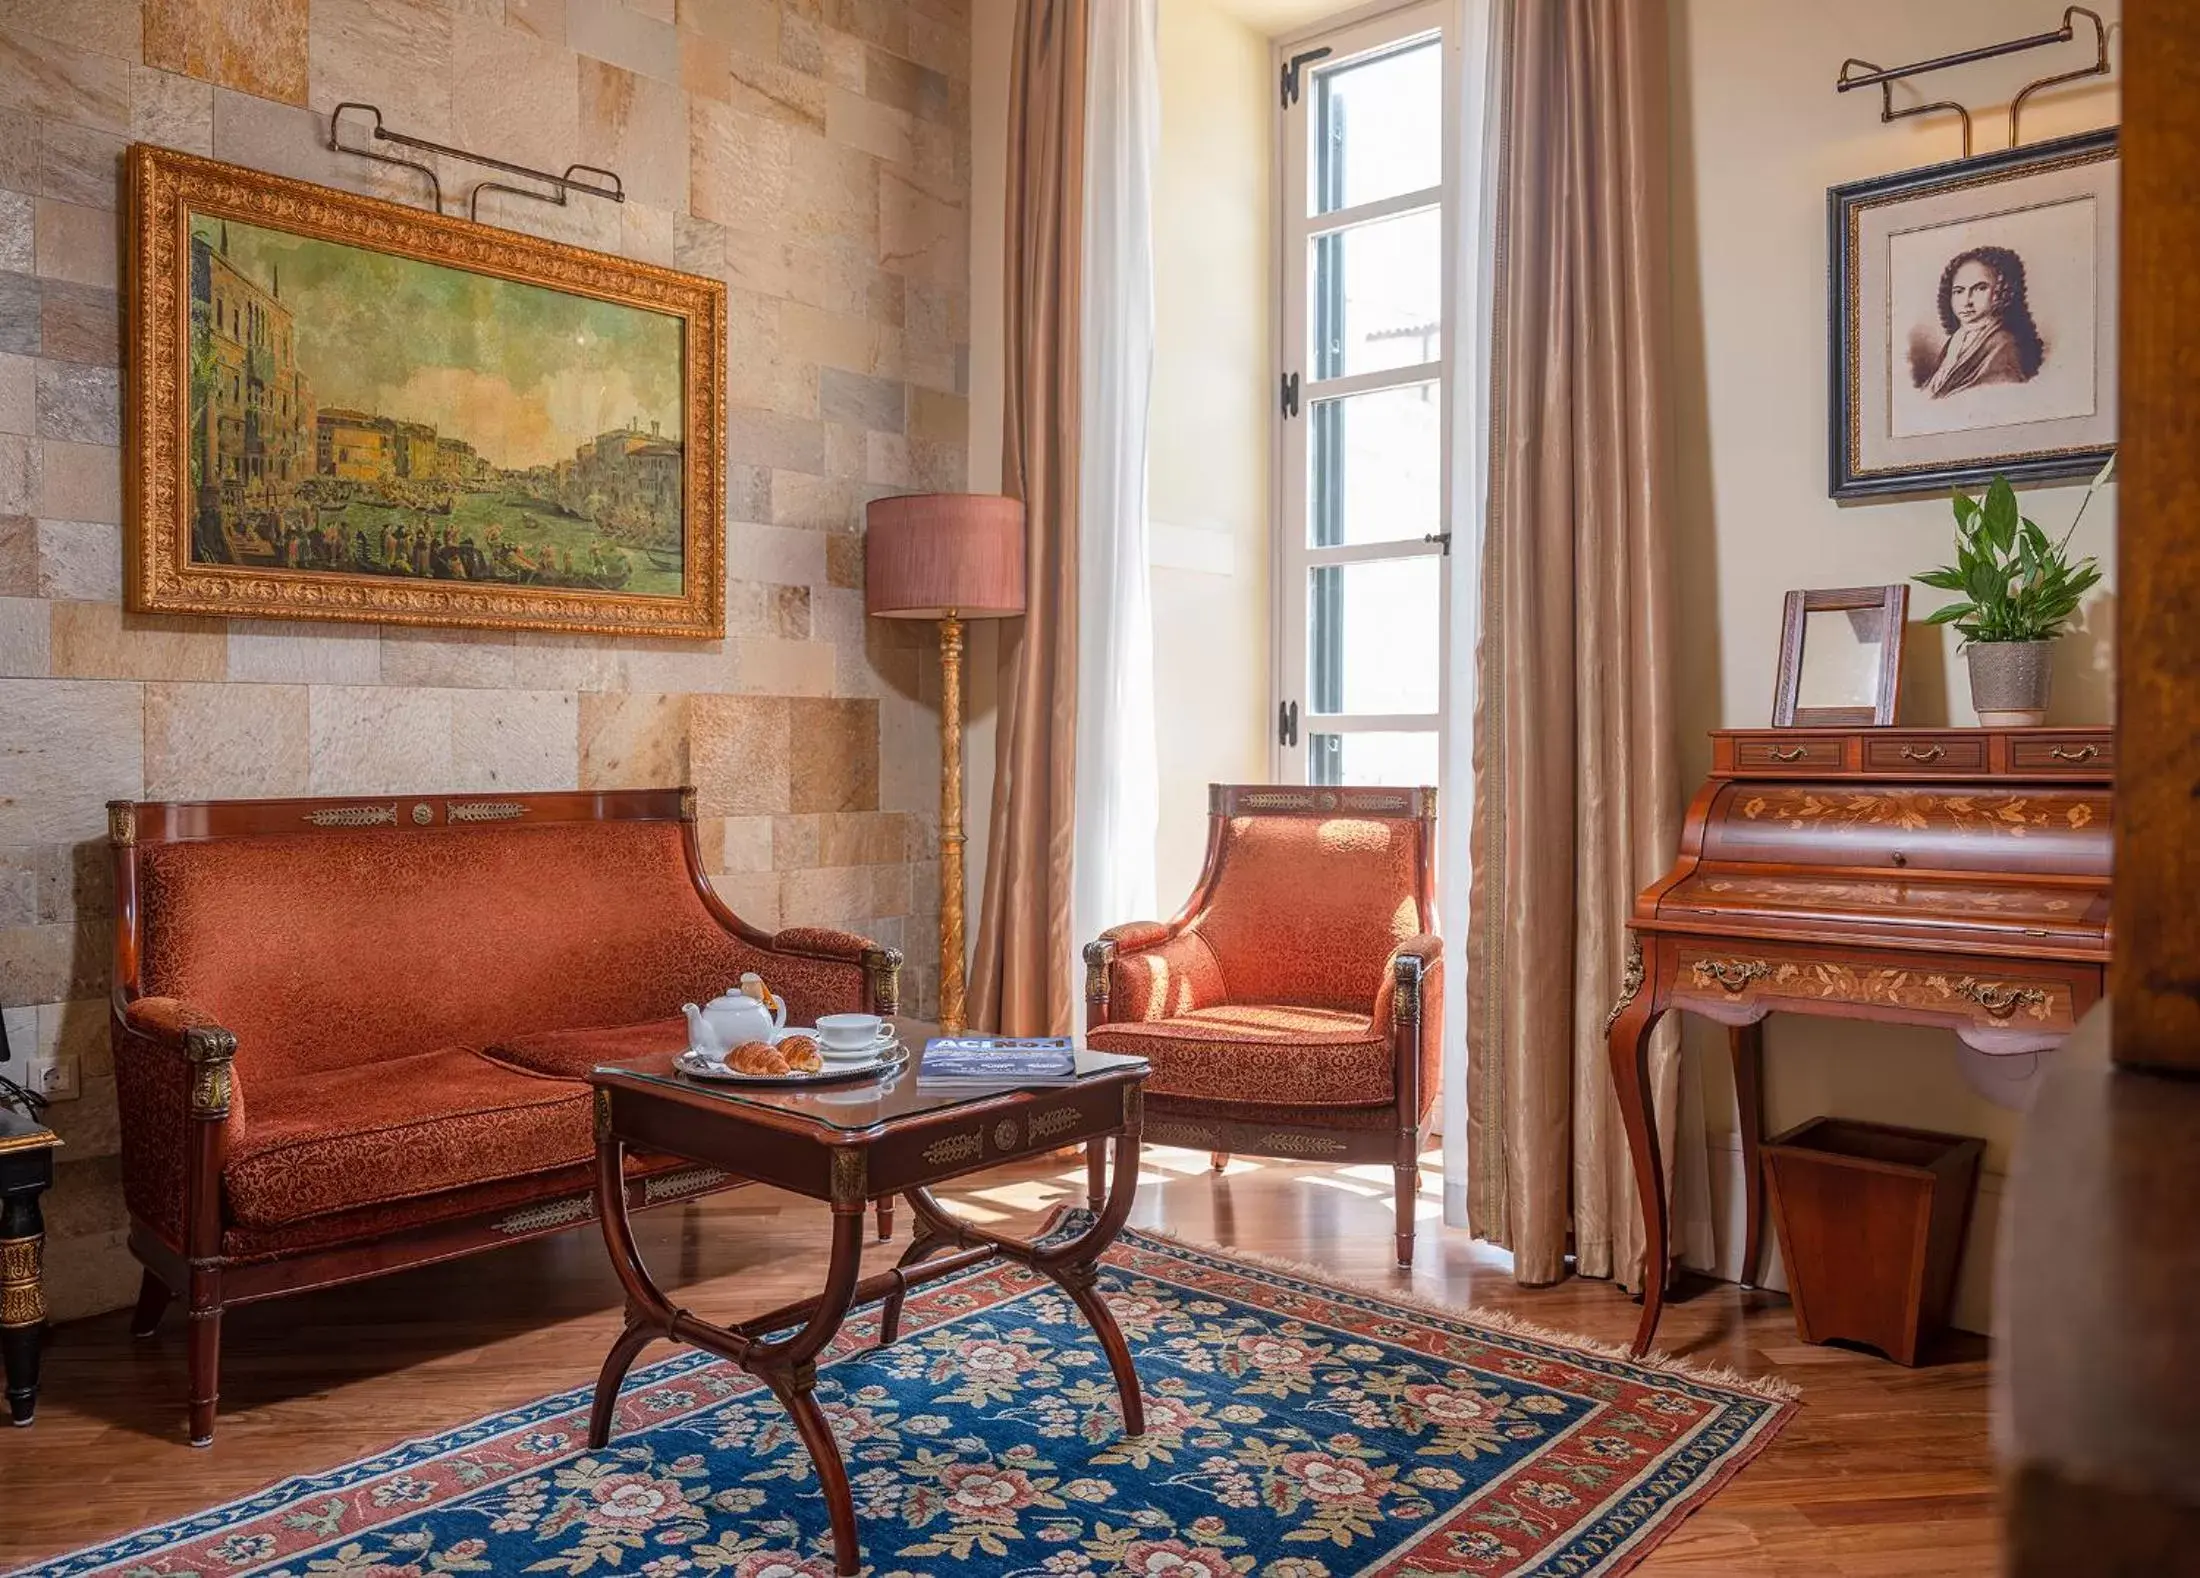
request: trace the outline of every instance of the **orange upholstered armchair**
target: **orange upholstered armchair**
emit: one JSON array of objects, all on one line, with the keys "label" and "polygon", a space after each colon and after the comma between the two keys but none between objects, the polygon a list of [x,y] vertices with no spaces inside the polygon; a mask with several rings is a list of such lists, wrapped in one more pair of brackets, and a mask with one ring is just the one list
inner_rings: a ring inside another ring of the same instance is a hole
[{"label": "orange upholstered armchair", "polygon": [[[1170,924],[1135,923],[1111,929],[1085,949],[1089,1045],[1148,1059],[1144,1137],[1150,1142],[1209,1150],[1220,1160],[1232,1152],[1345,1162],[1390,1161],[1395,1171],[1397,1261],[1412,1263],[1419,1150],[1439,1086],[1442,946],[1434,931],[1434,790],[1215,785],[1205,868],[1189,903]],[[1098,1204],[1100,1154],[1089,1152]]]}]

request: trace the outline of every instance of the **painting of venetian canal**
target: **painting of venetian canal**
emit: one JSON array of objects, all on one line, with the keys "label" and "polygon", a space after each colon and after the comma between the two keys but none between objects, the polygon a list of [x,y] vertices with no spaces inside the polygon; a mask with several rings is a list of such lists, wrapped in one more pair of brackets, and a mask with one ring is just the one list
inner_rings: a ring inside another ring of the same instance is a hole
[{"label": "painting of venetian canal", "polygon": [[188,449],[191,565],[344,577],[678,598],[685,592],[683,320],[680,316],[246,222],[191,213],[188,224]]}]

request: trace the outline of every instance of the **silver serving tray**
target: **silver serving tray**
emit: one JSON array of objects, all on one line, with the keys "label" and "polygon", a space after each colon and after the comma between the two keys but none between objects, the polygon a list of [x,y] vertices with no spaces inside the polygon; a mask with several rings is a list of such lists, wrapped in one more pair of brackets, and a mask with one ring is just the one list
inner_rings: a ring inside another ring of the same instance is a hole
[{"label": "silver serving tray", "polygon": [[814,1073],[792,1073],[785,1075],[751,1075],[732,1070],[715,1056],[690,1049],[675,1056],[674,1067],[687,1076],[704,1081],[760,1087],[791,1087],[835,1084],[899,1069],[908,1062],[908,1054],[897,1038],[889,1039],[874,1056],[860,1061],[826,1059],[824,1068]]}]

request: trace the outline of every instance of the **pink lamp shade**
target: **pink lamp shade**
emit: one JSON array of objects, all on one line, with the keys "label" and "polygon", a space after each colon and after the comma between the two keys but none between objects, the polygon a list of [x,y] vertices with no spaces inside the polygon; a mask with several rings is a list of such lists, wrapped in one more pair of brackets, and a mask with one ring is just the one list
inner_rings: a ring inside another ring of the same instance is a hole
[{"label": "pink lamp shade", "polygon": [[881,498],[868,504],[865,555],[867,611],[873,616],[937,619],[951,612],[967,619],[1020,615],[1025,606],[1024,510],[1020,501],[1000,496],[965,494],[925,494]]}]

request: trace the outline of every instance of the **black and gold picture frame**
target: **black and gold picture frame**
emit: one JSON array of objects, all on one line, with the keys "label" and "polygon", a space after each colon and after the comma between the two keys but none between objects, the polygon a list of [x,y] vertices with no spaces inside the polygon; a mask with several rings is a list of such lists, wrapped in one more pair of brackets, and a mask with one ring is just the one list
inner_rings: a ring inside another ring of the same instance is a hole
[{"label": "black and gold picture frame", "polygon": [[1830,493],[1844,499],[1982,484],[1998,473],[2017,483],[2094,474],[2116,440],[2118,140],[2112,128],[1834,187],[1828,192],[1831,291],[1829,365]]}]

